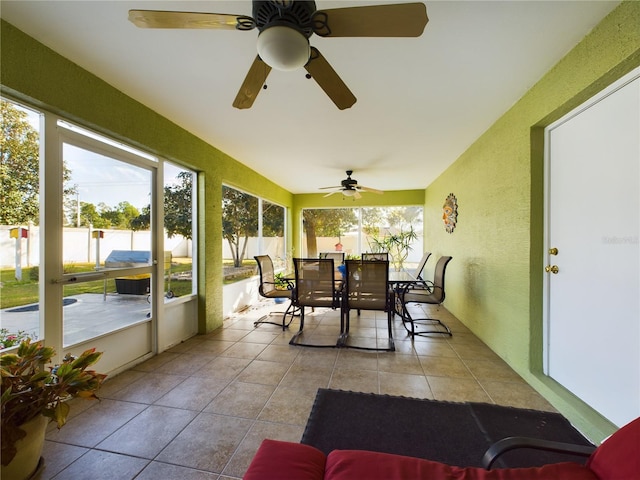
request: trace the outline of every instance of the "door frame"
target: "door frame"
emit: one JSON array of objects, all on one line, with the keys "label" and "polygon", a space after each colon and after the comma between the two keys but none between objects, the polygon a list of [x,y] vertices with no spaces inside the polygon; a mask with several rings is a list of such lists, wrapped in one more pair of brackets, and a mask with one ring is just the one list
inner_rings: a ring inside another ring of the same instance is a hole
[{"label": "door frame", "polygon": [[[550,252],[550,248],[560,246],[551,244],[551,208],[554,208],[551,204],[551,165],[551,135],[554,130],[575,118],[617,92],[640,78],[640,68],[636,68],[558,120],[545,128],[544,133],[544,220],[543,252],[544,265],[553,265],[555,257]],[[551,311],[552,289],[553,277],[548,273],[543,273],[543,337],[542,350],[543,372],[547,377],[561,385],[563,385],[551,375],[551,341],[551,328],[552,324]],[[640,107],[635,105],[636,110]]]},{"label": "door frame", "polygon": [[[76,355],[91,347],[101,351],[119,352],[115,355],[103,356],[99,368],[103,371],[112,373],[123,370],[138,362],[154,355],[158,350],[158,322],[163,313],[162,303],[164,296],[156,294],[164,291],[164,277],[158,274],[158,252],[163,252],[163,202],[161,197],[163,193],[163,162],[145,153],[135,154],[135,150],[101,135],[92,138],[91,132],[71,124],[56,115],[42,110],[44,118],[44,138],[41,137],[41,231],[46,241],[42,241],[40,253],[42,277],[40,284],[40,321],[46,344],[58,352],[55,362],[68,353]],[[76,274],[63,274],[63,219],[62,212],[63,186],[62,182],[64,161],[63,148],[65,143],[151,171],[151,241],[150,245],[152,264],[147,266],[127,268],[120,271],[119,275],[143,273],[150,273],[152,280],[150,287],[151,299],[157,299],[150,302],[151,314],[148,321],[135,324],[76,344],[64,345],[63,306],[64,285],[71,282],[78,283],[116,276],[116,272]]]}]

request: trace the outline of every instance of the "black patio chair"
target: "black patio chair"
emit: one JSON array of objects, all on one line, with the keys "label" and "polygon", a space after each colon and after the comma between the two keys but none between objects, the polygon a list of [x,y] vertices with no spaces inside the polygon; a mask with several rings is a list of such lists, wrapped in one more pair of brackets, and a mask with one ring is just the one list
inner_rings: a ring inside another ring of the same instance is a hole
[{"label": "black patio chair", "polygon": [[[343,291],[343,298],[341,315],[342,333],[339,346],[368,350],[389,351],[396,351],[392,335],[393,299],[392,291],[389,286],[389,262],[382,260],[346,260],[346,280]],[[361,310],[371,310],[387,312],[388,338],[388,347],[370,347],[347,344],[350,327],[350,312],[354,308],[360,316]]]},{"label": "black patio chair", "polygon": [[[327,307],[335,309],[340,308],[342,281],[336,279],[336,272],[334,268],[334,260],[330,258],[320,259],[310,259],[294,258],[295,278],[295,286],[293,292],[293,302],[300,312],[300,325],[299,330],[291,339],[289,343],[293,345],[316,347],[336,347],[338,342],[322,345],[303,343],[300,338],[303,337],[305,308]],[[335,333],[339,337],[339,332]]]},{"label": "black patio chair", "polygon": [[[404,326],[412,337],[417,335],[424,336],[428,336],[432,334],[439,334],[452,336],[451,330],[441,320],[433,318],[414,318],[410,313],[408,305],[412,303],[421,304],[441,305],[445,298],[445,274],[448,263],[452,260],[452,256],[441,256],[437,263],[435,269],[433,282],[426,281],[407,284],[402,291],[399,296],[402,307],[402,311],[401,315]],[[427,330],[422,329],[417,330],[415,324],[424,326]],[[410,328],[406,326],[409,324]]]}]

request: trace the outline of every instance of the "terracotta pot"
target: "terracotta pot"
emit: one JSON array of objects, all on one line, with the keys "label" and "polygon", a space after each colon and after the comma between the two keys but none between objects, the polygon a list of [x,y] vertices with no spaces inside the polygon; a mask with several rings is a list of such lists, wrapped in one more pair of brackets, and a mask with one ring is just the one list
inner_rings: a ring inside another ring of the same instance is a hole
[{"label": "terracotta pot", "polygon": [[22,480],[27,480],[35,473],[38,467],[43,449],[46,429],[48,422],[48,418],[40,415],[19,427],[28,434],[16,443],[17,454],[7,466],[1,466],[0,473],[1,479]]}]

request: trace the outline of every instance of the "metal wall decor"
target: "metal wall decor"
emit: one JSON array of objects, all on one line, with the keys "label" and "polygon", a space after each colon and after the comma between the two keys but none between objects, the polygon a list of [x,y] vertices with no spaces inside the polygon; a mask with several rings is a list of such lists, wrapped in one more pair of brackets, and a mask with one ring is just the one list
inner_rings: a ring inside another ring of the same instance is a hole
[{"label": "metal wall decor", "polygon": [[453,232],[455,228],[457,223],[458,207],[457,200],[454,194],[450,193],[446,199],[443,208],[443,214],[442,218],[445,226],[445,230],[449,233]]}]

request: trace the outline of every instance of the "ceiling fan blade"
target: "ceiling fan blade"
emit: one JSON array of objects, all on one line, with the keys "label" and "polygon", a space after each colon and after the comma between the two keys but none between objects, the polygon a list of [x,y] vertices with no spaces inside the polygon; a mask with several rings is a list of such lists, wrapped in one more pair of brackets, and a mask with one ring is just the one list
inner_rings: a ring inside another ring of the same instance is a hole
[{"label": "ceiling fan blade", "polygon": [[272,68],[260,59],[257,55],[247,74],[233,103],[233,107],[240,109],[247,109],[252,106],[264,83]]},{"label": "ceiling fan blade", "polygon": [[153,10],[129,10],[128,20],[140,28],[194,29],[207,29],[250,30],[256,27],[255,22],[251,17],[241,15],[193,12],[163,11]]},{"label": "ceiling fan blade", "polygon": [[311,54],[309,62],[305,65],[305,69],[315,80],[339,109],[342,110],[350,107],[356,102],[356,98],[346,85],[327,61],[315,47],[311,47]]},{"label": "ceiling fan blade", "polygon": [[342,189],[342,186],[331,186],[329,187],[319,187],[319,189]]},{"label": "ceiling fan blade", "polygon": [[313,23],[314,32],[319,36],[332,37],[416,37],[421,36],[428,21],[425,3],[407,3],[400,4],[365,6],[320,10],[314,14]]},{"label": "ceiling fan blade", "polygon": [[355,191],[356,192],[352,195],[355,199],[359,199],[362,198],[361,194],[359,192]]},{"label": "ceiling fan blade", "polygon": [[357,188],[363,191],[364,191],[377,194],[382,194],[385,192],[380,190],[368,187],[362,186],[358,186]]},{"label": "ceiling fan blade", "polygon": [[334,191],[324,195],[323,197],[327,197],[340,192],[340,190],[336,190]]}]

